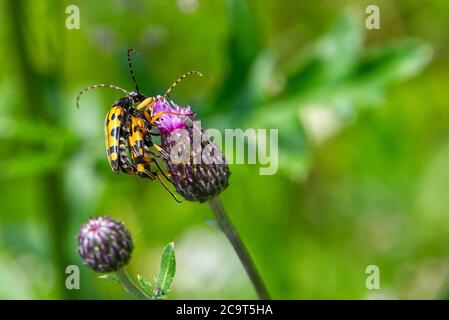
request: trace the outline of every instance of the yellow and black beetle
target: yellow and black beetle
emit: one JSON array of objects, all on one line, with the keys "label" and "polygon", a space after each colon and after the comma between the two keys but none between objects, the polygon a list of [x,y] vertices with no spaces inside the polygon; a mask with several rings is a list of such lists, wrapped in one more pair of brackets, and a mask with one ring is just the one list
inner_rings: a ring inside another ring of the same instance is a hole
[{"label": "yellow and black beetle", "polygon": [[[165,184],[161,178],[159,172],[166,180],[171,181],[160,167],[156,160],[159,155],[150,150],[153,146],[163,157],[168,158],[167,153],[159,146],[153,143],[152,136],[158,134],[151,131],[155,123],[165,112],[154,113],[154,105],[158,100],[167,98],[172,90],[178,83],[191,74],[202,74],[196,71],[192,71],[185,74],[179,78],[171,85],[163,96],[157,98],[149,97],[141,94],[135,77],[131,61],[131,53],[136,52],[132,49],[128,49],[128,62],[129,68],[136,90],[130,92],[117,86],[106,84],[98,84],[92,85],[80,91],[76,99],[76,104],[79,108],[79,100],[81,95],[86,91],[97,88],[109,88],[123,92],[127,95],[118,99],[112,104],[111,109],[107,112],[104,125],[105,137],[105,145],[108,161],[114,173],[124,172],[128,174],[137,174],[140,178],[158,179],[167,191],[179,202],[179,201],[172,192]],[[150,164],[155,163],[158,171],[152,171]]]}]

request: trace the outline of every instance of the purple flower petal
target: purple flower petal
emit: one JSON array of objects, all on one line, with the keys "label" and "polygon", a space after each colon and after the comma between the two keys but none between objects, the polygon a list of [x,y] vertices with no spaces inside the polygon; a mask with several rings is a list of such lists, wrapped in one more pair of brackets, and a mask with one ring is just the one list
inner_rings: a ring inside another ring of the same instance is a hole
[{"label": "purple flower petal", "polygon": [[169,134],[173,132],[178,129],[186,128],[185,119],[185,115],[189,116],[193,114],[193,113],[190,107],[180,107],[171,100],[171,104],[165,99],[161,99],[156,102],[154,108],[154,113],[165,112],[160,117],[155,123],[157,127],[162,133]]}]

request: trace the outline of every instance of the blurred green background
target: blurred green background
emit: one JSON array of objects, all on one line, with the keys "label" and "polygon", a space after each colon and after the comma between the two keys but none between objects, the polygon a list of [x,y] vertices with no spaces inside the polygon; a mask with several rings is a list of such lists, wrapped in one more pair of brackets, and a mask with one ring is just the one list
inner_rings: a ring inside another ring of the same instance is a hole
[{"label": "blurred green background", "polygon": [[[207,204],[175,203],[159,184],[111,172],[104,154],[103,116],[119,94],[111,90],[95,90],[82,96],[80,110],[74,106],[78,90],[92,83],[109,83],[133,89],[126,62],[126,49],[133,47],[141,54],[134,58],[137,78],[146,95],[160,94],[181,74],[191,69],[203,71],[205,77],[185,80],[171,96],[181,105],[190,104],[199,114],[205,127],[228,128],[279,128],[279,170],[275,176],[260,176],[258,165],[232,165],[231,186],[221,195],[225,206],[251,252],[274,299],[448,298],[449,294],[449,219],[447,205],[449,173],[449,92],[448,87],[449,1],[355,1],[318,0],[313,2],[264,0],[46,1],[1,1],[0,153],[0,299],[91,299],[130,298],[118,284],[97,278],[95,273],[83,267],[76,251],[76,233],[89,216],[107,213],[124,221],[132,233],[136,246],[129,269],[150,279],[157,273],[161,250],[171,240],[176,240],[177,272],[170,298],[208,299],[256,297],[243,270],[224,236],[203,222],[212,216]],[[73,264],[81,266],[81,290],[65,289],[65,266]],[[364,25],[368,3],[380,6],[381,30],[367,30]],[[365,268],[372,263],[380,267],[381,290],[367,290]],[[80,30],[66,30],[66,7],[71,4],[79,5],[81,21]]]}]

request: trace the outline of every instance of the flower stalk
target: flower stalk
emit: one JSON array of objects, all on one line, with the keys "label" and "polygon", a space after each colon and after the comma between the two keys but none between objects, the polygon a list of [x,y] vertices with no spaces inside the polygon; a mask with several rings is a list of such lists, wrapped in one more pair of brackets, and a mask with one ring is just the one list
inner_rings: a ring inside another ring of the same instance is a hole
[{"label": "flower stalk", "polygon": [[[196,116],[189,107],[181,108],[173,102],[169,103],[164,99],[159,101],[155,107],[155,112],[164,112],[156,123],[161,133],[162,147],[169,155],[176,154],[188,155],[182,160],[168,158],[166,162],[170,176],[171,182],[179,193],[188,201],[208,202],[222,231],[231,243],[252,283],[259,299],[266,300],[270,299],[268,292],[247,249],[244,245],[237,231],[228,217],[218,195],[229,186],[230,171],[223,154],[202,128],[196,126],[193,120]],[[201,136],[201,144],[195,147],[191,141],[195,141],[195,135]],[[214,150],[213,154],[204,154],[204,150]],[[202,159],[201,163],[195,163],[194,159]]]},{"label": "flower stalk", "polygon": [[132,295],[136,298],[140,300],[146,300],[150,299],[140,288],[136,286],[136,285],[132,280],[125,268],[120,268],[116,273],[117,278],[128,293]]},{"label": "flower stalk", "polygon": [[209,204],[216,218],[218,224],[221,230],[226,236],[233,247],[239,258],[246,272],[249,277],[260,300],[269,300],[271,299],[264,283],[249,253],[235,228],[232,224],[223,206],[219,196],[217,196],[209,200]]}]

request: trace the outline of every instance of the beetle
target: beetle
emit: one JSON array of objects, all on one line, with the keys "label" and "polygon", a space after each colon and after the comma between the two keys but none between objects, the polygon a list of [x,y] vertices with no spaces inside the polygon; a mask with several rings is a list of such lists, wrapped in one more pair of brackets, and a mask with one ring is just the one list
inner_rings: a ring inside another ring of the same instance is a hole
[{"label": "beetle", "polygon": [[124,97],[116,100],[113,104],[112,108],[107,112],[104,125],[105,135],[105,145],[107,158],[114,173],[118,173],[121,171],[129,174],[130,173],[135,172],[135,168],[129,159],[126,154],[126,138],[130,135],[129,124],[129,109],[131,106],[131,102],[129,97]]},{"label": "beetle", "polygon": [[[154,143],[151,136],[157,134],[152,131],[155,122],[166,112],[162,111],[154,114],[154,106],[158,100],[167,98],[174,87],[185,78],[192,74],[203,75],[196,71],[190,71],[178,78],[168,89],[163,96],[153,97],[148,97],[140,93],[139,87],[134,74],[130,55],[136,51],[132,49],[128,49],[128,63],[131,76],[135,86],[135,91],[130,92],[117,86],[108,84],[98,84],[92,85],[80,91],[76,99],[76,104],[79,109],[79,97],[85,92],[97,88],[110,88],[127,94],[113,102],[111,109],[106,114],[104,125],[105,139],[105,146],[108,161],[114,173],[137,174],[140,178],[158,179],[167,191],[179,202],[177,198],[161,179],[160,174],[167,180],[170,181],[155,159],[160,156],[156,154],[150,149],[154,147],[164,158],[168,159],[168,155],[161,147]],[[157,171],[151,171],[151,165],[153,162],[157,167]],[[133,106],[137,104],[137,108]]]}]

